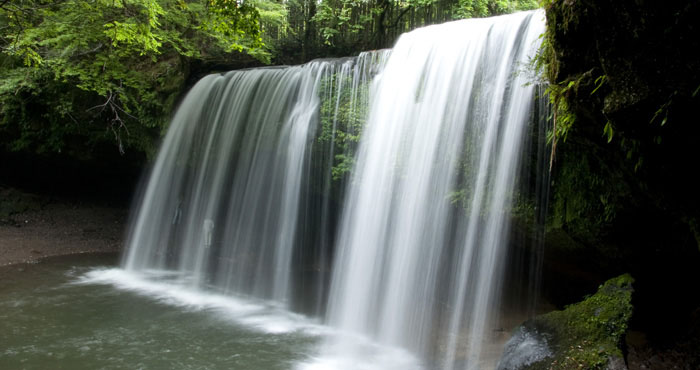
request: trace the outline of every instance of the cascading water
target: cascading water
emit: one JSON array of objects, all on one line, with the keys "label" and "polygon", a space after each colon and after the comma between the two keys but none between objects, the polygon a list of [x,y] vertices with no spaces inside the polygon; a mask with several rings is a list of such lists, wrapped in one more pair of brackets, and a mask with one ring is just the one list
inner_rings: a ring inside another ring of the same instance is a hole
[{"label": "cascading water", "polygon": [[[315,239],[329,240],[329,226],[318,220],[328,210],[327,202],[314,194],[310,177],[326,184],[332,162],[325,162],[315,168],[313,145],[318,130],[321,98],[328,99],[342,89],[342,83],[357,85],[368,83],[373,65],[381,62],[381,53],[361,55],[357,60],[320,61],[297,67],[255,69],[205,77],[191,90],[174,118],[160,151],[133,222],[123,265],[129,271],[172,270],[195,287],[204,287],[271,300],[286,305],[294,293],[293,261],[300,253],[299,244]],[[318,144],[320,155],[334,157],[336,149]],[[303,294],[305,298],[321,301],[322,290]],[[366,96],[354,96],[354,104],[366,106]],[[332,111],[327,113],[324,122],[334,121]],[[317,226],[315,230],[308,231],[310,223]]]},{"label": "cascading water", "polygon": [[[125,270],[145,274],[153,270],[165,270],[194,288],[267,300],[283,307],[325,317],[325,322],[342,334],[328,339],[305,367],[403,369],[424,366],[443,369],[491,367],[484,354],[496,324],[509,231],[509,218],[526,128],[532,121],[535,93],[525,69],[538,48],[538,37],[544,30],[543,12],[527,12],[501,17],[454,22],[422,29],[403,35],[387,59],[388,52],[366,53],[355,59],[312,62],[303,66],[246,70],[205,77],[190,91],[172,122],[134,217],[124,262]],[[405,354],[411,353],[406,361],[385,360],[385,353]]]},{"label": "cascading water", "polygon": [[[347,198],[338,240],[328,318],[330,324],[345,331],[365,335],[381,343],[408,349],[429,361],[431,366],[452,369],[461,363],[473,369],[481,365],[482,345],[494,327],[492,311],[499,296],[512,196],[525,128],[530,121],[535,99],[534,88],[520,72],[536,53],[538,36],[543,32],[542,13],[530,12],[494,18],[464,21],[423,28],[404,35],[398,41],[380,78],[371,106],[367,127],[359,148],[354,183]],[[325,350],[327,356],[358,351],[350,341],[333,340]],[[456,198],[463,202],[467,212],[459,212],[450,202]]]}]

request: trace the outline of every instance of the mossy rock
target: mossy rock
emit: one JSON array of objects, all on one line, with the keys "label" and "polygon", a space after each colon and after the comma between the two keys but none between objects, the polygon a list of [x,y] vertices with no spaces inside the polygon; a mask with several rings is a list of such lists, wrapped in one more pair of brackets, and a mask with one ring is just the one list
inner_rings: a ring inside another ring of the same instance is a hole
[{"label": "mossy rock", "polygon": [[633,277],[626,274],[608,281],[599,288],[597,293],[560,311],[556,311],[538,316],[526,322],[516,329],[513,336],[507,344],[498,366],[498,370],[545,369],[626,369],[622,347],[624,335],[633,310],[631,302]]}]

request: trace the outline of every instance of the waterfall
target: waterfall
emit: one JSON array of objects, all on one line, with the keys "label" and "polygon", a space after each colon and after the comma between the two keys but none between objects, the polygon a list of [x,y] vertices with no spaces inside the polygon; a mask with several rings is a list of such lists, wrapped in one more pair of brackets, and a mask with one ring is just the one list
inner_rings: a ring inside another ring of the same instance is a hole
[{"label": "waterfall", "polygon": [[544,30],[544,12],[536,11],[491,18],[459,21],[423,28],[403,35],[391,51],[366,52],[356,58],[314,61],[301,66],[251,69],[204,77],[190,90],[173,119],[133,215],[123,267],[136,275],[162,270],[191,288],[260,300],[319,318],[339,334],[329,337],[303,368],[415,368],[465,369],[488,368],[494,329],[498,329],[498,314],[510,233],[510,219],[529,125],[535,120],[535,87],[527,68],[539,45],[539,36]]},{"label": "waterfall", "polygon": [[[538,36],[543,32],[542,13],[528,12],[494,18],[462,21],[423,28],[404,35],[398,41],[381,75],[372,101],[366,130],[359,148],[353,185],[346,199],[340,227],[327,322],[344,331],[368,336],[383,344],[409,349],[445,369],[452,369],[460,362],[471,368],[479,366],[482,346],[494,328],[492,312],[499,297],[509,226],[508,221],[525,128],[530,121],[535,99],[534,90],[521,70],[536,53]],[[341,339],[327,346],[331,352],[357,351]],[[457,196],[467,212],[459,212],[450,204]]]},{"label": "waterfall", "polygon": [[[192,286],[271,300],[289,308],[295,295],[321,303],[326,286],[311,292],[299,292],[305,288],[291,285],[304,280],[291,270],[302,270],[330,257],[310,255],[300,246],[321,239],[326,250],[333,237],[326,219],[329,211],[328,201],[319,195],[324,189],[314,189],[314,181],[329,186],[332,161],[319,161],[317,157],[334,157],[338,151],[330,145],[315,144],[320,131],[335,130],[321,126],[321,122],[335,121],[336,112],[332,110],[321,113],[321,103],[344,91],[343,82],[356,87],[370,79],[373,65],[381,62],[381,53],[367,53],[356,59],[313,62],[303,66],[255,69],[208,76],[199,81],[189,92],[173,119],[151,172],[132,222],[123,266],[131,271],[167,270],[176,272]],[[354,106],[367,106],[366,96],[352,96]],[[333,142],[334,131],[325,134],[331,137],[323,143]]]}]

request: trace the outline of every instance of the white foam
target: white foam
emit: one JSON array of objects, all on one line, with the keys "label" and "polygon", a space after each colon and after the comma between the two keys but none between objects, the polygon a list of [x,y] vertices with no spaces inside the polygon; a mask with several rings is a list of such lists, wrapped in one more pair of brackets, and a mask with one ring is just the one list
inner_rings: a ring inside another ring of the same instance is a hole
[{"label": "white foam", "polygon": [[118,268],[97,268],[77,277],[71,284],[86,285],[109,285],[117,289],[132,292],[166,304],[190,310],[215,312],[218,317],[232,321],[249,329],[273,335],[281,335],[289,333],[299,333],[311,336],[324,336],[321,356],[311,356],[295,366],[297,370],[417,370],[424,368],[416,357],[403,349],[378,344],[365,336],[341,332],[333,328],[322,325],[312,318],[284,310],[274,303],[198,290],[192,287],[180,274],[169,271],[150,270],[145,272],[133,272]]},{"label": "white foam", "polygon": [[118,268],[102,269],[92,270],[77,278],[72,284],[107,284],[121,290],[127,290],[156,300],[163,303],[192,310],[203,311],[215,311],[219,317],[233,321],[252,330],[273,334],[280,334],[297,332],[309,335],[319,335],[330,331],[325,327],[321,326],[318,322],[305,316],[287,311],[272,303],[199,290],[188,285],[186,279],[179,278],[179,274],[174,274],[169,271],[161,271],[151,270],[144,272],[133,272]]},{"label": "white foam", "polygon": [[416,356],[402,348],[381,345],[365,336],[347,333],[335,332],[334,336],[330,337],[322,347],[320,356],[312,358],[297,365],[296,370],[420,370],[424,368]]}]

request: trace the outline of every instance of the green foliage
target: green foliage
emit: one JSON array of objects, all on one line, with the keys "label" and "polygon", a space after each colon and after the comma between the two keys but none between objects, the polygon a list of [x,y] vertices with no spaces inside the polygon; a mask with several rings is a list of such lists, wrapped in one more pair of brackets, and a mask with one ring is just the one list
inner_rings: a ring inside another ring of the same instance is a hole
[{"label": "green foliage", "polygon": [[335,155],[335,164],[332,168],[331,172],[333,181],[337,181],[342,179],[350,172],[354,166],[354,157],[343,153]]},{"label": "green foliage", "polygon": [[[620,24],[617,17],[606,18],[610,8],[618,8],[617,3],[600,4],[559,0],[543,0],[542,5],[547,12],[547,27],[540,52],[534,64],[543,71],[549,85],[548,94],[553,106],[555,127],[551,136],[556,152],[554,171],[555,223],[574,233],[587,239],[600,232],[610,231],[620,210],[643,203],[650,185],[656,182],[666,183],[667,169],[673,166],[671,158],[662,159],[661,153],[671,150],[672,135],[677,128],[672,126],[673,111],[681,111],[698,85],[691,81],[684,88],[681,82],[670,84],[656,73],[656,63],[650,66],[651,70],[644,73],[638,72],[648,66],[643,62],[629,62],[638,59],[628,55],[629,51],[647,48],[657,35],[650,25],[664,18],[635,19],[642,14],[636,6],[627,23]],[[629,43],[639,42],[639,48],[619,48],[617,41]],[[640,39],[640,31],[648,28],[647,40]],[[668,39],[660,44],[667,45],[675,40]],[[657,195],[652,198],[656,201],[664,198]],[[563,149],[559,144],[570,140]],[[651,95],[650,91],[658,91],[658,96]],[[649,175],[656,168],[658,175]],[[651,53],[655,55],[664,55],[668,53]],[[684,66],[688,63],[675,63]],[[627,5],[618,5],[624,9]]]},{"label": "green foliage", "polygon": [[[319,1],[299,0],[15,0],[0,2],[0,69],[3,77],[0,81],[0,129],[2,150],[20,150],[42,153],[70,152],[77,156],[89,156],[90,151],[109,143],[116,143],[120,151],[132,148],[139,151],[152,152],[156,140],[166,127],[169,115],[184,87],[193,66],[226,64],[244,53],[264,63],[276,60],[298,63],[319,56],[350,55],[362,50],[387,47],[402,33],[420,26],[459,18],[499,14],[536,7],[535,0],[325,0]],[[341,95],[340,114],[335,118],[338,128],[334,139],[340,150],[349,150],[358,139],[362,124],[347,110],[341,108],[348,98]],[[341,176],[351,167],[352,155],[339,155],[336,159],[336,175]]]},{"label": "green foliage", "polygon": [[304,24],[304,30],[314,29],[317,33],[317,37],[305,37],[306,48],[316,43],[324,44],[327,50],[338,50],[339,54],[351,54],[363,50],[389,47],[400,34],[422,26],[457,19],[476,17],[483,17],[536,8],[537,4],[535,0],[374,0],[370,1],[352,0],[324,0],[313,6],[306,6],[304,14],[309,17],[306,23],[290,19],[290,24]]},{"label": "green foliage", "polygon": [[[0,9],[0,23],[6,27],[1,42],[3,78],[0,87],[0,103],[2,107],[2,131],[6,150],[29,150],[37,152],[57,152],[68,149],[81,139],[96,144],[115,139],[121,152],[127,146],[146,151],[151,149],[154,134],[165,128],[167,118],[184,83],[188,60],[205,60],[213,55],[243,51],[264,60],[269,57],[262,51],[257,9],[250,5],[228,0],[195,1],[173,0],[66,0],[60,1],[25,0],[4,4]],[[104,122],[103,126],[90,123]]]},{"label": "green foliage", "polygon": [[325,147],[333,146],[334,158],[332,166],[332,176],[335,181],[340,180],[346,176],[353,167],[354,161],[354,153],[367,118],[369,93],[369,81],[358,86],[356,91],[353,91],[352,76],[338,74],[328,74],[323,80],[321,91],[332,92],[326,96],[322,97],[320,114],[321,132],[317,141]]},{"label": "green foliage", "polygon": [[595,79],[596,88],[589,94],[591,95],[595,94],[603,85],[605,82],[607,78],[607,76],[606,75],[602,75]]},{"label": "green foliage", "polygon": [[516,11],[536,9],[538,6],[537,0],[521,0],[517,1],[499,0],[459,0],[455,7],[455,19],[478,17],[486,17],[492,15],[504,14]]},{"label": "green foliage", "polygon": [[624,179],[625,174],[613,166],[617,162],[609,158],[606,152],[589,144],[580,144],[576,142],[568,142],[566,150],[559,153],[557,169],[554,175],[551,226],[564,229],[572,236],[581,241],[596,243],[598,239],[615,220],[618,214],[634,200],[630,195],[633,191]]},{"label": "green foliage", "polygon": [[[549,97],[552,107],[553,131],[551,135],[551,139],[553,150],[553,160],[558,141],[566,141],[567,136],[577,118],[570,106],[570,99],[577,91],[584,75],[574,76],[568,76],[562,79],[559,78],[559,64],[555,50],[555,43],[556,28],[573,21],[573,13],[568,11],[560,12],[550,10],[556,7],[562,7],[558,0],[540,0],[540,5],[547,10],[547,28],[544,34],[540,36],[542,40],[539,51],[533,61],[534,69],[539,70],[549,84],[544,94]],[[557,17],[563,13],[562,20]],[[600,77],[604,81],[606,77]]]},{"label": "green foliage", "polygon": [[[548,84],[547,93],[552,106],[553,122],[553,131],[550,135],[553,147],[551,167],[555,169],[553,192],[554,227],[562,227],[573,236],[591,242],[595,242],[624,206],[629,204],[629,199],[632,192],[624,178],[626,173],[614,168],[620,159],[610,153],[616,147],[622,148],[625,153],[625,161],[634,164],[633,168],[636,173],[643,164],[639,142],[630,138],[610,119],[603,115],[604,120],[596,127],[581,127],[579,114],[583,114],[583,123],[590,118],[590,112],[579,107],[587,101],[602,102],[611,91],[610,77],[599,68],[594,68],[573,74],[562,70],[559,39],[569,28],[579,24],[577,4],[568,4],[564,1],[554,0],[545,0],[540,2],[547,12],[547,27],[540,50],[534,62],[535,67],[543,72]],[[559,143],[565,143],[567,148],[558,150]],[[570,137],[574,138],[574,143],[566,143]],[[610,147],[600,147],[606,144]]]},{"label": "green foliage", "polygon": [[276,46],[278,45],[278,41],[289,36],[289,25],[287,21],[288,13],[287,5],[284,2],[278,1],[257,0],[252,3],[258,11],[260,24],[261,34],[266,50],[272,55],[277,54]]},{"label": "green foliage", "polygon": [[603,133],[606,138],[607,138],[607,142],[610,143],[612,141],[614,133],[613,125],[611,121],[607,121],[606,125],[604,126]]}]

